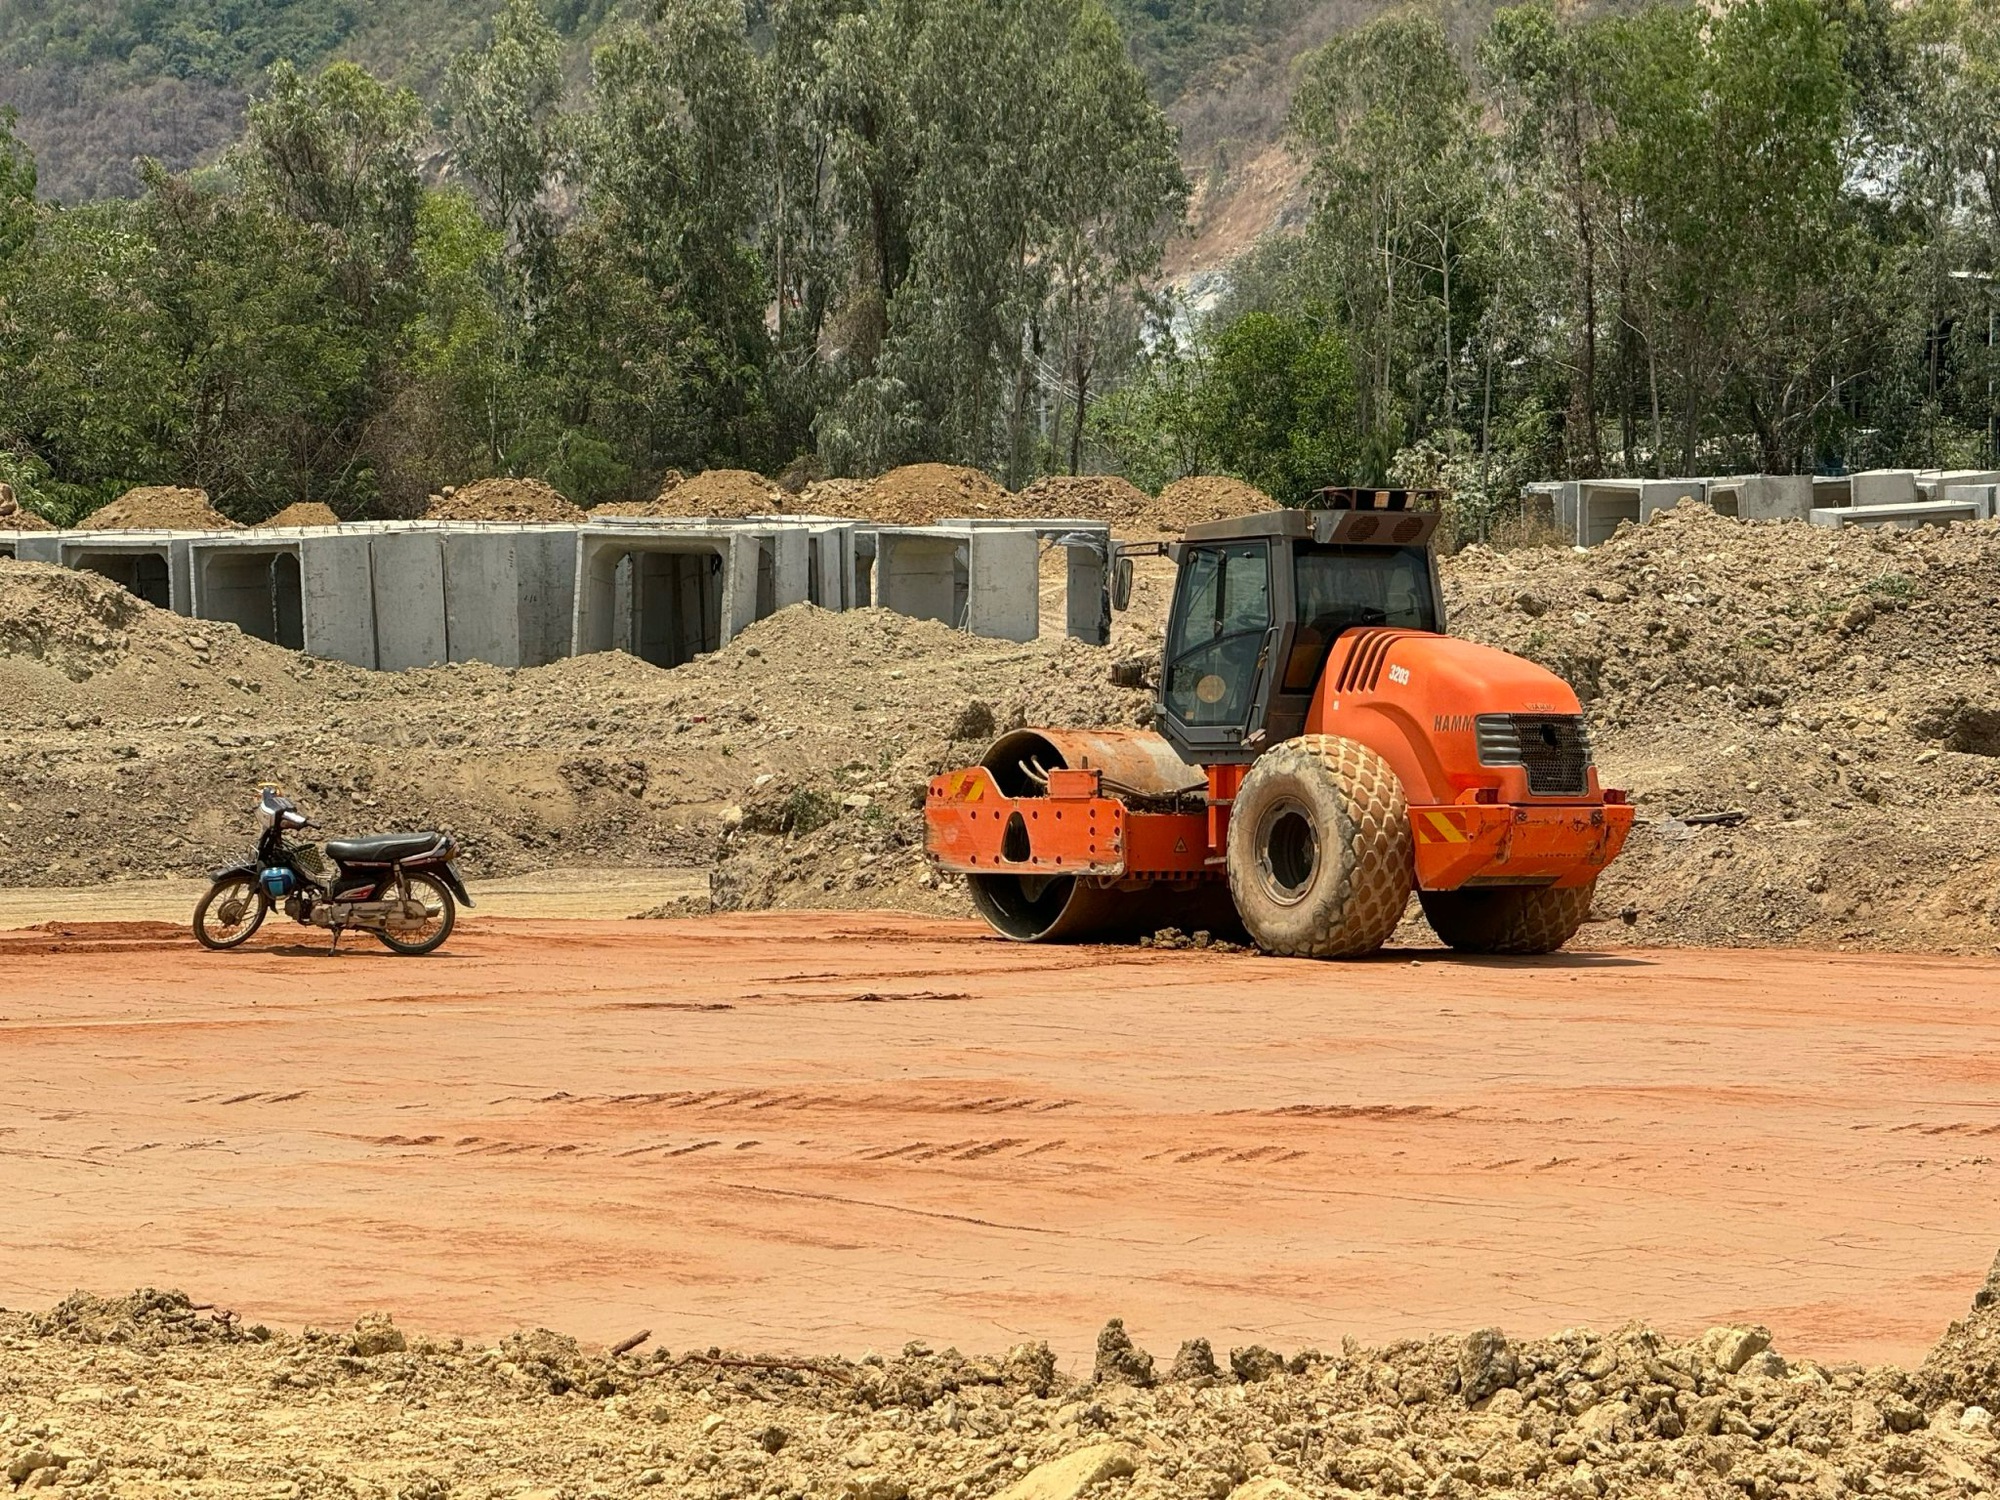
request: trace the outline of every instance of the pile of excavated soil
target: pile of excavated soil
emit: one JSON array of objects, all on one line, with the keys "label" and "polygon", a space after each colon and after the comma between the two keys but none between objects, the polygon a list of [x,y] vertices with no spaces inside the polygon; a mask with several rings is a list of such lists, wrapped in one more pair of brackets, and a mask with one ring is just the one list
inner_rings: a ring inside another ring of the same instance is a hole
[{"label": "pile of excavated soil", "polygon": [[106,875],[198,875],[252,841],[255,788],[268,779],[297,794],[333,834],[441,824],[459,831],[477,875],[565,865],[722,865],[725,885],[858,906],[903,889],[940,901],[910,825],[926,777],[975,749],[988,721],[1133,722],[1145,694],[1110,686],[1111,653],[1057,640],[1021,645],[972,639],[937,625],[873,610],[831,615],[802,605],[758,624],[712,657],[669,672],[613,652],[518,671],[468,664],[392,675],[302,656],[244,636],[231,625],[187,620],[145,605],[97,574],[0,561],[0,809],[0,884],[92,884]]},{"label": "pile of excavated soil", "polygon": [[727,469],[704,471],[688,478],[673,470],[655,498],[648,501],[611,502],[592,508],[592,516],[735,517],[749,515],[778,514],[799,509],[794,496],[763,476],[747,470]]},{"label": "pile of excavated soil", "polygon": [[921,463],[894,469],[872,480],[859,499],[860,513],[880,521],[904,524],[928,524],[946,517],[1004,516],[1010,514],[1013,497],[1001,484],[979,470],[941,463]]},{"label": "pile of excavated soil", "polygon": [[210,506],[206,492],[197,488],[165,486],[136,487],[87,515],[78,524],[81,529],[154,529],[217,530],[236,529],[238,524]]},{"label": "pile of excavated soil", "polygon": [[1909,531],[1816,528],[1800,523],[1744,523],[1686,506],[1586,553],[1551,549],[1504,553],[1469,547],[1445,566],[1452,630],[1542,662],[1572,682],[1585,702],[1606,784],[1632,788],[1642,825],[1600,886],[1598,911],[1609,920],[1585,930],[1585,941],[1859,944],[1938,949],[1991,948],[2000,938],[2000,782],[2000,524]]},{"label": "pile of excavated soil", "polygon": [[1672,1496],[1972,1496],[2000,1485],[2000,1447],[1992,1423],[2000,1386],[1990,1362],[1955,1356],[1993,1338],[1990,1307],[1955,1328],[1919,1372],[1786,1358],[1761,1327],[1721,1327],[1681,1344],[1639,1325],[1516,1341],[1495,1329],[1368,1348],[1283,1353],[1255,1345],[1218,1353],[1195,1337],[1169,1361],[1140,1349],[1115,1318],[1103,1330],[1091,1373],[1060,1371],[1046,1344],[1022,1343],[1003,1356],[975,1357],[914,1342],[887,1358],[639,1348],[614,1355],[544,1329],[518,1331],[487,1348],[414,1334],[376,1313],[343,1330],[276,1331],[192,1304],[185,1294],[147,1290],[111,1302],[77,1293],[44,1314],[0,1314],[9,1370],[0,1452],[18,1489],[151,1494],[165,1482],[219,1495],[347,1494],[421,1500],[452,1496],[822,1496],[861,1500],[962,1497],[966,1500],[1303,1500],[1304,1496],[1541,1495],[1579,1500]]},{"label": "pile of excavated soil", "polygon": [[705,470],[688,478],[670,491],[670,501],[675,513],[694,516],[734,516],[776,513],[795,506],[794,497],[760,474],[740,469]]},{"label": "pile of excavated soil", "polygon": [[583,521],[587,514],[544,480],[502,478],[486,479],[431,497],[424,514],[425,519],[454,521],[526,523],[566,523]]},{"label": "pile of excavated soil", "polygon": [[1145,519],[1162,535],[1176,535],[1194,525],[1277,509],[1279,504],[1263,491],[1243,481],[1225,476],[1192,476],[1169,483],[1149,506]]},{"label": "pile of excavated soil", "polygon": [[321,502],[302,501],[290,504],[257,525],[264,527],[307,527],[338,525],[340,518],[330,507]]},{"label": "pile of excavated soil", "polygon": [[1030,483],[1013,497],[1013,514],[1039,518],[1088,519],[1108,522],[1118,531],[1155,529],[1152,514],[1156,501],[1122,477],[1106,475],[1077,476],[1046,476]]},{"label": "pile of excavated soil", "polygon": [[850,518],[867,518],[865,500],[870,481],[850,478],[831,478],[809,482],[800,492],[797,508],[801,513]]}]

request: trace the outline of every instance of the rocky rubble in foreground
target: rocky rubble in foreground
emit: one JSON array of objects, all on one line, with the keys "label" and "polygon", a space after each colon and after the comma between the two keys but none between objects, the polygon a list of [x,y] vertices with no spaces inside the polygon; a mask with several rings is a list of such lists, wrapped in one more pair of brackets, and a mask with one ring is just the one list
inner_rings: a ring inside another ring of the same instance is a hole
[{"label": "rocky rubble in foreground", "polygon": [[604,1500],[616,1496],[1061,1500],[1083,1497],[1506,1496],[1922,1497],[1984,1494],[2000,1483],[2000,1449],[1990,1413],[2000,1401],[2000,1317],[1991,1276],[1978,1304],[1915,1372],[1787,1359],[1761,1328],[1725,1327],[1678,1345],[1639,1325],[1517,1342],[1494,1330],[1329,1353],[1235,1349],[1220,1357],[1199,1339],[1158,1363],[1114,1321],[1102,1333],[1092,1378],[1064,1375],[1043,1344],[984,1359],[913,1343],[892,1357],[805,1359],[707,1351],[593,1352],[545,1329],[515,1334],[486,1349],[410,1335],[379,1314],[345,1331],[274,1332],[160,1291],[109,1301],[78,1293],[44,1315],[0,1314],[0,1457],[12,1492],[58,1490],[82,1496],[352,1496],[359,1500]]}]

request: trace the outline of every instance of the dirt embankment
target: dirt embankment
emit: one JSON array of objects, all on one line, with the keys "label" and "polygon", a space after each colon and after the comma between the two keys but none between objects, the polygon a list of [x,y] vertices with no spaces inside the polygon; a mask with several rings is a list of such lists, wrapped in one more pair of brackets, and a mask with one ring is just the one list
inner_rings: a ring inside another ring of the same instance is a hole
[{"label": "dirt embankment", "polygon": [[[1171,569],[1143,558],[1137,598],[1105,650],[1053,639],[1016,647],[873,611],[835,617],[803,607],[764,621],[712,658],[667,673],[622,656],[597,656],[516,673],[476,665],[389,676],[311,660],[137,605],[104,580],[16,563],[0,569],[0,684],[14,710],[0,729],[0,881],[46,885],[119,873],[194,873],[245,837],[248,794],[265,777],[302,790],[338,826],[445,821],[465,834],[485,874],[558,863],[711,864],[725,906],[891,905],[963,913],[963,894],[922,859],[921,795],[932,771],[974,758],[991,732],[1024,722],[1145,724],[1154,677]],[[1642,823],[1606,880],[1584,942],[1795,943],[1967,951],[2000,943],[2000,621],[2000,525],[1900,533],[1740,523],[1693,511],[1628,530],[1593,552],[1469,550],[1444,564],[1454,630],[1543,662],[1573,681],[1588,704],[1606,782],[1632,789]]]},{"label": "dirt embankment", "polygon": [[501,478],[481,480],[431,497],[424,512],[424,519],[446,521],[524,523],[572,523],[584,521],[587,514],[551,485],[537,479]]},{"label": "dirt embankment", "polygon": [[[727,880],[761,898],[782,869],[784,891],[859,906],[881,885],[873,865],[892,864],[899,890],[927,878],[909,822],[927,775],[970,751],[986,722],[1129,720],[1144,696],[1110,686],[1106,653],[1056,640],[1025,645],[972,639],[940,626],[874,610],[833,615],[803,605],[757,625],[712,657],[671,672],[610,653],[519,671],[470,664],[388,675],[290,653],[217,623],[191,621],[147,606],[96,574],[0,561],[0,761],[0,884],[85,884],[116,875],[198,874],[251,840],[255,787],[269,779],[299,794],[332,831],[445,824],[460,832],[482,874],[576,864],[705,864],[725,855]],[[792,831],[753,838],[745,825]]]},{"label": "dirt embankment", "polygon": [[1689,506],[1590,551],[1462,552],[1446,566],[1452,630],[1542,662],[1571,681],[1585,700],[1606,782],[1632,788],[1642,823],[1601,887],[1595,941],[1625,930],[1643,942],[1865,944],[1942,950],[1989,949],[2000,940],[2000,624],[1988,604],[2000,594],[2000,524],[1888,532],[1735,521]]},{"label": "dirt embankment", "polygon": [[340,1493],[417,1500],[463,1495],[968,1497],[1290,1500],[1309,1495],[1784,1496],[1842,1495],[1971,1496],[2000,1485],[1994,1314],[1988,1306],[1954,1328],[1917,1372],[1787,1360],[1759,1327],[1727,1327],[1678,1346],[1637,1325],[1517,1343],[1495,1329],[1332,1354],[1184,1343],[1171,1361],[1137,1348],[1115,1319],[1103,1330],[1090,1377],[1064,1373],[1041,1343],[984,1358],[912,1343],[896,1354],[849,1359],[639,1348],[610,1354],[543,1329],[514,1333],[488,1349],[413,1335],[378,1313],[344,1331],[248,1329],[173,1292],[144,1291],[110,1302],[78,1293],[43,1315],[0,1314],[9,1363],[0,1449],[16,1487],[114,1495],[167,1482],[221,1495]]},{"label": "dirt embankment", "polygon": [[327,504],[315,501],[300,501],[286,506],[257,525],[261,527],[307,527],[339,525],[340,518]]}]

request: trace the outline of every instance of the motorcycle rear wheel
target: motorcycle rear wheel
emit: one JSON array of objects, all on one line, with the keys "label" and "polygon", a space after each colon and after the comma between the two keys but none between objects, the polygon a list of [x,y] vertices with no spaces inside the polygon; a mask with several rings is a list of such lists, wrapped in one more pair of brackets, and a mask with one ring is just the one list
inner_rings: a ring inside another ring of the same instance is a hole
[{"label": "motorcycle rear wheel", "polygon": [[193,933],[201,945],[212,950],[225,950],[241,945],[260,927],[268,906],[254,879],[247,875],[232,875],[217,880],[199,901],[193,917]]},{"label": "motorcycle rear wheel", "polygon": [[435,876],[420,871],[407,874],[410,899],[422,902],[428,915],[422,927],[404,929],[400,932],[376,931],[375,936],[395,953],[405,956],[421,956],[433,952],[445,942],[455,926],[455,902],[449,889]]}]

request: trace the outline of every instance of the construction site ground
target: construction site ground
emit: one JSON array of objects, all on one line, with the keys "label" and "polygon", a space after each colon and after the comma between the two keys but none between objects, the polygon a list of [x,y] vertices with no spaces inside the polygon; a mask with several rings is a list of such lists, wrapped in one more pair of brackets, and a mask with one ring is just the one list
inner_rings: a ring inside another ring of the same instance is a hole
[{"label": "construction site ground", "polygon": [[[1993,523],[1909,535],[1832,532],[1677,513],[1592,551],[1468,549],[1444,564],[1454,629],[1548,663],[1579,687],[1607,781],[1631,788],[1641,823],[1570,955],[1478,962],[1440,952],[1414,912],[1381,959],[1325,965],[1182,947],[1015,948],[987,936],[921,854],[923,785],[1011,725],[1145,724],[1171,570],[1148,558],[1108,649],[1061,639],[1061,557],[1047,558],[1041,640],[994,642],[878,611],[786,610],[680,669],[604,654],[536,668],[364,673],[151,609],[95,575],[0,562],[0,1299],[0,1379],[0,1480],[101,1500],[518,1500],[829,1495],[851,1500],[1521,1494],[1779,1499],[1986,1494],[2000,1487],[2000,1283],[1979,1281],[2000,1236],[1992,1151],[2000,932],[2000,576]],[[334,835],[444,823],[459,832],[478,905],[439,956],[415,962],[275,921],[242,953],[205,954],[181,925],[204,871],[249,852],[255,787],[268,778],[295,792]],[[910,513],[967,503],[954,476],[907,475]],[[1186,521],[1135,513],[1134,534]],[[1100,485],[1107,515],[1140,504]]]},{"label": "construction site ground", "polygon": [[1984,960],[1626,950],[1526,961],[1464,961],[1431,951],[1342,966],[1193,951],[1014,947],[969,924],[883,914],[798,912],[659,923],[470,918],[440,958],[412,963],[359,940],[329,959],[324,934],[276,923],[240,953],[207,954],[166,924],[57,924],[0,934],[0,1041],[8,1060],[0,1303],[42,1307],[73,1288],[181,1284],[259,1321],[342,1326],[378,1307],[422,1329],[485,1339],[538,1323],[606,1343],[643,1326],[669,1347],[754,1344],[851,1355],[917,1338],[982,1351],[1043,1337],[1071,1364],[1110,1314],[1146,1340],[1335,1347],[1492,1323],[1526,1334],[1642,1318],[1674,1334],[1754,1317],[1792,1351],[1827,1360],[1913,1360],[1960,1307],[2000,1238],[2000,1170],[1992,1163],[2000,966]]}]

